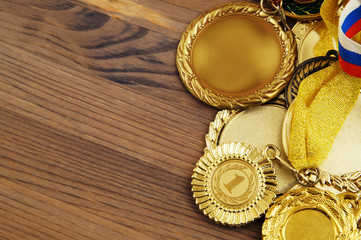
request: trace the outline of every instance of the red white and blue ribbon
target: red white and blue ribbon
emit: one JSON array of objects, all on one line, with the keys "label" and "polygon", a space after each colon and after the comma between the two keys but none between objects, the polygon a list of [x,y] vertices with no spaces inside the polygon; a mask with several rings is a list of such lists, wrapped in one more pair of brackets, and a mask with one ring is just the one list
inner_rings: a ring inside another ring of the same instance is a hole
[{"label": "red white and blue ribbon", "polygon": [[343,70],[350,75],[361,78],[361,44],[351,39],[354,35],[361,31],[361,0],[350,0],[350,1],[342,12],[339,22],[339,52],[340,58],[339,62]]}]

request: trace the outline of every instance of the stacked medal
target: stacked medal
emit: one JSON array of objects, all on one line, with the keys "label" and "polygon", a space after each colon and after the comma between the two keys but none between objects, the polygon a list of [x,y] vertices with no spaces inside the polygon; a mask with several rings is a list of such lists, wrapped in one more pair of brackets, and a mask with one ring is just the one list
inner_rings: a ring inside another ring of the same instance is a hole
[{"label": "stacked medal", "polygon": [[[358,98],[361,87],[361,0],[350,0],[347,4],[333,0],[268,0],[273,10],[266,9],[262,0],[259,5],[245,2],[224,4],[207,11],[191,22],[181,38],[177,53],[177,67],[184,85],[198,99],[220,110],[209,127],[204,154],[197,163],[192,176],[192,192],[199,209],[212,220],[223,225],[240,226],[249,223],[265,214],[265,220],[262,231],[263,239],[301,240],[306,239],[341,239],[356,240],[361,239],[361,134],[361,102]],[[292,30],[287,24],[286,17],[302,20],[296,23]]]}]

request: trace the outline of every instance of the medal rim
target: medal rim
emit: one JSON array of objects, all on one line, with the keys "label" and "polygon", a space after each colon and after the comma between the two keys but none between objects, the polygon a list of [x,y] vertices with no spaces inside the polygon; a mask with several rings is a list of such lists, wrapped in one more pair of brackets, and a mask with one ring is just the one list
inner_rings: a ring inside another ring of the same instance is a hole
[{"label": "medal rim", "polygon": [[284,91],[284,96],[286,103],[286,107],[289,108],[292,102],[297,95],[298,89],[303,79],[312,74],[324,68],[325,68],[338,61],[338,54],[336,50],[331,50],[327,52],[326,56],[323,56],[311,58],[303,62],[297,66],[287,86]]},{"label": "medal rim", "polygon": [[[177,53],[176,62],[179,74],[183,83],[190,92],[198,99],[214,107],[226,109],[244,109],[251,106],[259,105],[270,100],[278,95],[286,86],[292,74],[296,64],[297,54],[297,49],[295,40],[292,31],[285,32],[277,21],[273,16],[266,13],[256,4],[248,3],[229,3],[220,5],[207,11],[191,22],[183,34],[177,49]],[[281,64],[279,70],[271,81],[266,83],[264,87],[253,92],[237,97],[228,96],[214,92],[208,88],[204,87],[198,80],[192,65],[192,49],[196,41],[198,36],[204,28],[218,19],[233,15],[242,15],[254,17],[263,21],[271,26],[277,35],[280,42],[282,55]]]},{"label": "medal rim", "polygon": [[[193,195],[199,208],[204,214],[217,223],[232,226],[240,226],[253,221],[263,215],[275,199],[277,190],[277,184],[275,172],[271,161],[265,158],[258,149],[251,145],[243,143],[230,143],[215,147],[203,155],[199,160],[192,176],[192,189]],[[243,161],[253,166],[258,178],[258,188],[253,198],[246,204],[232,206],[219,201],[214,195],[212,191],[212,185],[211,180],[214,172],[220,165],[229,160],[238,160]]]},{"label": "medal rim", "polygon": [[[269,209],[266,214],[262,229],[263,240],[285,240],[282,236],[282,229],[288,219],[290,214],[296,213],[295,209],[303,205],[308,208],[324,211],[325,208],[328,214],[333,215],[327,217],[333,218],[335,230],[335,240],[340,239],[358,240],[359,230],[357,227],[356,218],[349,207],[339,198],[331,192],[319,189],[315,187],[305,187],[297,185],[281,197],[277,198],[273,205]],[[344,236],[340,236],[341,233],[347,233],[346,239]],[[339,226],[341,229],[336,233],[337,229],[335,225]],[[338,216],[334,215],[336,212]],[[294,204],[291,206],[288,204]]]}]

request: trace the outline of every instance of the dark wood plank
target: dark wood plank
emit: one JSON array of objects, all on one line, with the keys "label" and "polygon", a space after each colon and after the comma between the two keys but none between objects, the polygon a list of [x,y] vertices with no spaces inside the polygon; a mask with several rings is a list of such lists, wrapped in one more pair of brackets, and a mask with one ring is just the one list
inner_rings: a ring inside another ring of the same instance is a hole
[{"label": "dark wood plank", "polygon": [[216,110],[196,100],[183,86],[178,76],[175,64],[175,52],[182,29],[191,19],[207,8],[225,1],[182,1],[174,0],[140,1],[118,1],[124,3],[133,4],[160,13],[178,24],[172,33],[164,26],[148,22],[149,16],[134,17],[118,12],[116,18],[106,10],[74,1],[0,0],[0,217],[0,239],[261,239],[261,220],[238,229],[217,225],[202,215],[195,204],[190,191],[190,179],[193,169],[205,146],[204,137],[208,130],[208,126],[216,114]]}]

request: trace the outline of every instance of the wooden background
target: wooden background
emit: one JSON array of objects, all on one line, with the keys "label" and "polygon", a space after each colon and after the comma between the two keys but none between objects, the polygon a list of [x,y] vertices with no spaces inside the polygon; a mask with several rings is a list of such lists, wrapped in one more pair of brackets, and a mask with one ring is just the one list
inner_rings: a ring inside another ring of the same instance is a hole
[{"label": "wooden background", "polygon": [[190,189],[192,171],[205,146],[204,137],[216,113],[215,109],[196,100],[181,83],[175,65],[176,48],[182,32],[191,20],[207,9],[228,0],[0,0],[0,239],[238,239],[261,239],[262,219],[239,229],[217,225],[201,214],[194,202]]}]

